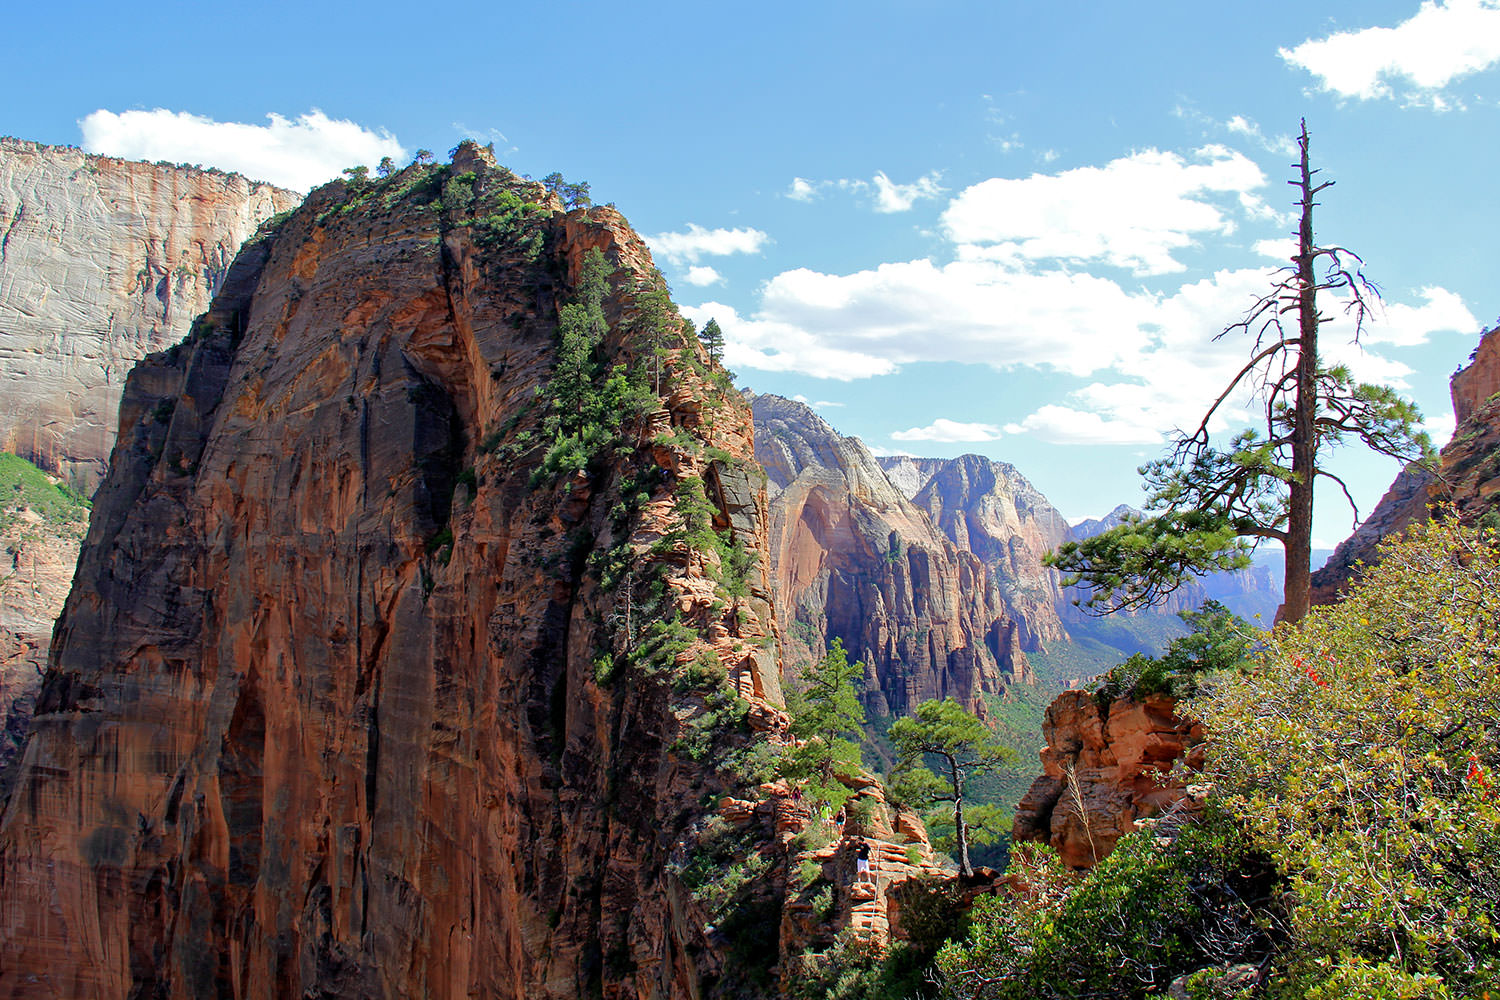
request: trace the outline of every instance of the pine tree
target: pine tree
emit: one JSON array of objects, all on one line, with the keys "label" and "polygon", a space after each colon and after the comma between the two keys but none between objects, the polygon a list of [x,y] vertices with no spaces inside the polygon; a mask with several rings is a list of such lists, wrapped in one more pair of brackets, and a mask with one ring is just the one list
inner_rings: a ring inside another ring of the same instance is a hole
[{"label": "pine tree", "polygon": [[[1315,243],[1313,224],[1314,199],[1334,182],[1315,182],[1305,120],[1298,140],[1300,155],[1292,185],[1299,191],[1298,251],[1267,293],[1217,336],[1238,332],[1252,338],[1250,358],[1213,402],[1192,435],[1180,435],[1169,455],[1140,469],[1151,491],[1147,506],[1154,515],[1134,519],[1085,541],[1065,544],[1047,559],[1065,573],[1065,585],[1082,584],[1094,591],[1083,606],[1097,615],[1156,604],[1196,574],[1248,566],[1250,549],[1268,539],[1285,547],[1284,603],[1277,620],[1298,621],[1309,608],[1314,488],[1319,477],[1333,480],[1349,495],[1348,485],[1327,469],[1319,452],[1352,437],[1373,451],[1405,461],[1431,458],[1432,448],[1415,406],[1387,387],[1355,383],[1347,367],[1323,367],[1317,350],[1320,325],[1330,318],[1319,311],[1318,293],[1329,292],[1342,296],[1358,337],[1378,292],[1362,273],[1363,259],[1343,247]],[[1209,425],[1226,400],[1253,390],[1265,403],[1264,427],[1241,432],[1225,450],[1211,444]],[[1295,315],[1295,328],[1283,319]]]}]

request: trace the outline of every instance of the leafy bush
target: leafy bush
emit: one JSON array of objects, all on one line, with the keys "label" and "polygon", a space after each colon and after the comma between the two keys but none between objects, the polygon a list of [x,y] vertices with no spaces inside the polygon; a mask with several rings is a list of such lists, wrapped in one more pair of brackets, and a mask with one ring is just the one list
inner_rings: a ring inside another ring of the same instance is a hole
[{"label": "leafy bush", "polygon": [[1178,699],[1189,697],[1197,692],[1198,678],[1216,671],[1230,670],[1244,663],[1256,636],[1256,630],[1215,600],[1208,600],[1196,611],[1184,611],[1177,615],[1192,629],[1187,635],[1173,639],[1160,657],[1150,657],[1137,652],[1095,682],[1094,691],[1102,707],[1120,696],[1139,699],[1155,694],[1165,694]]},{"label": "leafy bush", "polygon": [[945,996],[1008,1000],[1060,1000],[1064,998],[1136,998],[1160,993],[1174,978],[1210,966],[1258,960],[1268,953],[1272,944],[1262,926],[1275,918],[1269,902],[1274,877],[1226,816],[1212,813],[1204,822],[1184,825],[1173,837],[1144,829],[1124,836],[1106,859],[1081,877],[1065,867],[1051,849],[1030,845],[1014,853],[1009,871],[1018,889],[1012,896],[981,898],[974,907],[968,939],[944,946],[935,960]]},{"label": "leafy bush", "polygon": [[1313,610],[1297,628],[1277,628],[1257,666],[1216,683],[1213,692],[1191,706],[1209,726],[1207,770],[1228,807],[1289,880],[1291,941],[1279,962],[1278,996],[1478,996],[1485,988],[1500,996],[1500,804],[1495,787],[1500,754],[1500,545],[1493,534],[1435,521],[1382,548],[1382,557],[1343,604]]}]

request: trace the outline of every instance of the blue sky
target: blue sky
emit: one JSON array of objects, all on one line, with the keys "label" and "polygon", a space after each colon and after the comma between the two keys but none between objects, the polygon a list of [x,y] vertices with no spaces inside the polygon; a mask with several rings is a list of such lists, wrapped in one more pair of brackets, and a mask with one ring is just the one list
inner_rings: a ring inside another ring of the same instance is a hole
[{"label": "blue sky", "polygon": [[[501,160],[520,172],[586,180],[648,236],[685,312],[722,322],[741,384],[806,399],[836,426],[880,451],[949,456],[974,450],[1015,464],[1072,519],[1140,500],[1136,465],[1161,453],[1170,428],[1194,421],[1245,348],[1209,340],[1261,290],[1290,230],[1289,138],[1306,115],[1316,163],[1336,182],[1317,214],[1319,238],[1357,250],[1385,294],[1386,314],[1354,349],[1333,325],[1324,345],[1367,379],[1393,382],[1420,402],[1441,442],[1452,427],[1446,380],[1500,310],[1490,241],[1499,224],[1500,1],[1224,4],[988,3],[539,4],[155,6],[149,17],[123,16],[117,4],[32,5],[10,12],[9,78],[37,82],[7,109],[0,132],[119,155],[219,165],[301,187],[355,160],[450,149],[464,135],[494,142]],[[1333,459],[1367,511],[1397,470],[1349,451]],[[1321,496],[1317,535],[1329,543],[1348,533],[1349,513],[1333,494]]]}]

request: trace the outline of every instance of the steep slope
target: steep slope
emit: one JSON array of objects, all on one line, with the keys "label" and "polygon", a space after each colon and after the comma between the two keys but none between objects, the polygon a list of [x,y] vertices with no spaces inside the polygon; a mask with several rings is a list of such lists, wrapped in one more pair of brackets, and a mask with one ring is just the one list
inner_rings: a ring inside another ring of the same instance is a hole
[{"label": "steep slope", "polygon": [[12,766],[27,735],[35,697],[45,668],[54,620],[66,597],[89,516],[88,503],[76,493],[56,483],[25,460],[14,455],[0,454],[0,545],[5,557],[0,563],[0,807],[8,795]]},{"label": "steep slope", "polygon": [[757,456],[771,483],[771,568],[782,617],[783,647],[789,669],[821,656],[831,639],[840,638],[851,656],[867,663],[866,706],[875,715],[904,714],[922,700],[952,695],[979,709],[984,694],[1000,693],[1007,682],[1025,677],[1028,669],[1020,640],[1023,624],[1007,612],[980,559],[956,547],[889,481],[875,459],[859,440],[841,436],[805,405],[776,396],[754,396]]},{"label": "steep slope", "polygon": [[182,338],[218,288],[241,243],[268,217],[296,206],[302,196],[234,174],[92,156],[77,150],[0,137],[0,450],[16,453],[89,493],[102,478],[113,442],[116,411],[125,376],[135,361]]},{"label": "steep slope", "polygon": [[[966,455],[949,461],[920,460],[931,473],[912,499],[960,549],[973,553],[989,568],[1013,617],[1022,623],[1021,640],[1023,648],[1033,651],[1066,637],[1058,613],[1062,602],[1057,573],[1042,565],[1043,556],[1070,537],[1067,521],[1013,466],[977,455]],[[888,459],[881,462],[889,470],[894,463]]]},{"label": "steep slope", "polygon": [[1472,521],[1497,520],[1500,498],[1500,327],[1483,332],[1469,362],[1450,379],[1450,392],[1457,422],[1452,439],[1442,448],[1435,471],[1414,464],[1402,470],[1375,508],[1350,537],[1341,542],[1327,562],[1312,575],[1312,602],[1328,604],[1338,599],[1340,592],[1359,575],[1359,563],[1374,563],[1379,541],[1431,516],[1434,509],[1440,509]]},{"label": "steep slope", "polygon": [[[745,783],[742,759],[782,726],[775,659],[762,641],[775,627],[765,566],[731,582],[725,552],[766,550],[766,504],[751,475],[750,413],[678,338],[644,245],[611,208],[569,211],[466,144],[449,167],[413,167],[378,185],[322,187],[281,227],[244,247],[189,341],[140,362],[124,386],[117,447],[100,490],[16,785],[0,827],[0,996],[464,997],[703,996],[740,991],[746,965],[710,936],[713,918],[668,862],[693,855],[708,807]],[[555,349],[561,305],[576,306],[592,249],[616,269],[603,302],[603,360],[625,366],[598,393],[636,387],[618,423],[569,429],[579,410],[556,400],[568,377]],[[629,378],[631,369],[666,348],[660,379]],[[755,855],[771,834],[751,825],[743,843]],[[560,434],[587,454],[547,444]]]}]

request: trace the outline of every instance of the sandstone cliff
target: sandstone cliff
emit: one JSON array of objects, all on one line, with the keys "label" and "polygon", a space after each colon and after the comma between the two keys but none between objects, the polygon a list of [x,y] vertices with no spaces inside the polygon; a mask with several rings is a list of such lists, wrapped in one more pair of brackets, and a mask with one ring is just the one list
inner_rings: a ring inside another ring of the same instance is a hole
[{"label": "sandstone cliff", "polygon": [[887,477],[863,443],[840,435],[805,405],[773,395],[754,396],[757,456],[771,484],[771,568],[782,619],[782,645],[789,670],[822,656],[832,638],[840,638],[851,657],[866,663],[865,703],[874,715],[905,714],[920,701],[950,696],[981,709],[983,693],[999,693],[1007,682],[1027,677],[1022,620],[1008,612],[982,561],[954,545]]},{"label": "sandstone cliff", "polygon": [[1436,470],[1414,465],[1404,468],[1375,508],[1350,537],[1340,544],[1324,566],[1312,574],[1312,599],[1315,604],[1332,603],[1359,573],[1359,562],[1372,563],[1378,558],[1376,548],[1380,540],[1432,515],[1433,510],[1441,510],[1472,521],[1496,520],[1500,502],[1500,394],[1500,327],[1484,332],[1468,363],[1450,379],[1450,391],[1457,424],[1452,439],[1441,449]]},{"label": "sandstone cliff", "polygon": [[[696,344],[681,345],[645,246],[611,208],[569,211],[465,145],[451,166],[413,167],[375,185],[330,184],[240,253],[187,342],[139,362],[122,392],[117,445],[96,503],[14,791],[0,827],[0,995],[19,997],[576,997],[700,997],[742,991],[777,955],[737,956],[714,936],[715,916],[668,864],[700,850],[703,817],[726,791],[742,795],[756,747],[782,730],[767,560],[730,587],[727,552],[766,552],[767,506],[752,474],[749,409],[715,382]],[[601,360],[622,366],[602,392],[635,387],[638,408],[611,428],[571,427],[577,412],[557,398],[559,306],[576,301],[590,249],[611,264]],[[767,834],[743,842],[767,867],[773,900],[786,863]],[[665,346],[665,365],[629,376]]]},{"label": "sandstone cliff", "polygon": [[1067,865],[1087,868],[1107,856],[1120,836],[1135,829],[1137,821],[1171,809],[1191,808],[1193,803],[1183,786],[1161,780],[1177,760],[1185,758],[1188,766],[1201,766],[1202,725],[1177,717],[1175,701],[1166,695],[1150,695],[1142,701],[1118,697],[1101,706],[1095,694],[1073,690],[1060,695],[1047,710],[1043,726],[1045,745],[1040,755],[1044,769],[1016,810],[1012,839],[1052,844]]},{"label": "sandstone cliff", "polygon": [[80,497],[49,482],[41,472],[17,456],[0,454],[0,545],[4,558],[0,560],[0,810],[8,795],[12,768],[28,732],[34,700],[45,668],[54,620],[66,597],[89,515],[87,505]]},{"label": "sandstone cliff", "polygon": [[1020,625],[1019,639],[1023,648],[1034,652],[1045,644],[1067,638],[1058,612],[1064,606],[1056,572],[1042,565],[1044,555],[1072,537],[1066,520],[1014,466],[972,454],[949,460],[890,458],[880,460],[888,472],[921,484],[911,496],[914,503],[927,512],[939,529],[962,550],[975,554],[989,569],[1011,615]]},{"label": "sandstone cliff", "polygon": [[102,477],[113,442],[117,405],[126,374],[137,360],[182,338],[195,317],[205,311],[242,242],[270,215],[295,207],[301,196],[233,174],[94,156],[75,150],[0,137],[0,450],[19,454],[90,493]]}]

